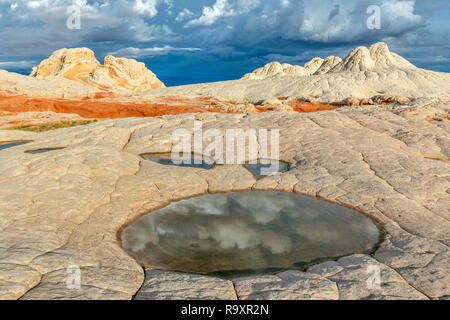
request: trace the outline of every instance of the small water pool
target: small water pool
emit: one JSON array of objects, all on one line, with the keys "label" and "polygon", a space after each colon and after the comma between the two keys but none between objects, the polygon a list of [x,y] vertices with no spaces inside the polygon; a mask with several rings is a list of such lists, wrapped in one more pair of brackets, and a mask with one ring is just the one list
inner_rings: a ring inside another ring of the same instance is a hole
[{"label": "small water pool", "polygon": [[26,153],[35,154],[39,154],[48,152],[60,150],[65,149],[64,147],[59,147],[61,148],[45,148],[34,150],[30,150],[24,152]]},{"label": "small water pool", "polygon": [[270,163],[258,161],[258,163],[254,164],[244,164],[245,167],[254,174],[257,179],[260,179],[266,176],[269,176],[274,174],[279,173],[287,172],[289,169],[289,164],[284,162],[278,161],[273,161]]},{"label": "small water pool", "polygon": [[8,142],[0,142],[0,150],[4,150],[5,149],[22,145],[32,142],[30,141],[10,141]]},{"label": "small water pool", "polygon": [[146,154],[142,155],[143,159],[164,165],[167,165],[183,167],[190,167],[195,168],[204,169],[208,170],[214,167],[214,160],[205,161],[208,159],[201,155],[192,154],[189,159],[184,159],[180,157],[179,158],[173,157],[171,153],[158,153],[156,154]]},{"label": "small water pool", "polygon": [[274,192],[255,192],[251,191],[225,194],[211,194],[173,203],[166,207],[148,214],[124,229],[120,236],[125,250],[144,266],[157,269],[223,276],[235,276],[270,273],[290,269],[301,269],[313,262],[335,258],[357,253],[370,253],[380,241],[380,233],[374,222],[364,215],[351,209],[315,199],[290,193]]},{"label": "small water pool", "polygon": [[[159,164],[172,166],[196,168],[208,170],[219,164],[215,164],[213,159],[200,155],[192,154],[188,159],[178,158],[173,158],[171,153],[155,153],[153,154],[146,154],[140,155],[145,159]],[[287,172],[289,169],[289,164],[284,162],[278,161],[267,162],[259,160],[255,164],[248,163],[242,165],[254,174],[257,179],[277,173]]]}]

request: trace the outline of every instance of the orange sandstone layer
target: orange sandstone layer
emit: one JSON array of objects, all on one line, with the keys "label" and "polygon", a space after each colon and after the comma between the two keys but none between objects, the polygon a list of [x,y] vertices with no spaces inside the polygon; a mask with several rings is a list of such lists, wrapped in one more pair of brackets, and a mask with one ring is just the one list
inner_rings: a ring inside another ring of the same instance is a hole
[{"label": "orange sandstone layer", "polygon": [[326,103],[316,102],[311,102],[300,100],[292,100],[288,101],[288,103],[293,109],[293,110],[297,112],[304,113],[322,111],[332,110],[337,108],[337,106],[331,105]]},{"label": "orange sandstone layer", "polygon": [[[200,113],[207,112],[232,113],[232,112],[218,106],[231,105],[234,103],[227,101],[221,101],[207,97],[189,98],[185,98],[173,96],[152,98],[152,101],[118,101],[108,96],[98,95],[96,99],[75,100],[40,98],[32,98],[21,95],[0,94],[0,115],[14,115],[25,112],[42,112],[51,111],[57,113],[63,113],[76,114],[87,119],[117,118],[136,117],[151,117],[167,115],[173,115],[185,113]],[[334,109],[338,107],[329,104],[296,100],[291,100],[286,103],[295,111],[300,112],[313,112]],[[255,112],[264,112],[273,110],[272,106],[269,105],[265,106],[258,106]]]},{"label": "orange sandstone layer", "polygon": [[0,116],[6,113],[10,115],[26,112],[40,112],[51,111],[57,113],[64,113],[77,114],[84,118],[90,119],[115,118],[138,117],[152,117],[166,115],[174,115],[184,113],[219,112],[224,113],[224,111],[205,108],[212,105],[209,99],[201,98],[195,99],[167,97],[159,98],[151,102],[137,102],[106,100],[96,99],[74,100],[36,98],[31,98],[24,96],[14,96],[0,95]]}]

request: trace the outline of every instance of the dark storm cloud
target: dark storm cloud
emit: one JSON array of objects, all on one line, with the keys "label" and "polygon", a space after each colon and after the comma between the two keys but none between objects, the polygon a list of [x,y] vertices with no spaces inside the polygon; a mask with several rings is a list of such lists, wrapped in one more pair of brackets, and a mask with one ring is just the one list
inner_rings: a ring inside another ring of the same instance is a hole
[{"label": "dark storm cloud", "polygon": [[[48,56],[52,51],[64,47],[88,46],[96,52],[100,59],[103,55],[113,52],[140,59],[160,59],[164,55],[176,55],[178,60],[184,51],[188,55],[196,54],[203,59],[225,63],[241,61],[242,75],[249,68],[276,58],[284,62],[301,63],[314,56],[345,55],[353,46],[366,45],[378,41],[384,41],[401,53],[420,62],[427,47],[436,48],[429,60],[432,65],[441,66],[448,62],[448,21],[441,11],[449,8],[444,2],[430,0],[430,8],[412,1],[394,0],[325,0],[321,1],[305,0],[196,0],[192,1],[172,0],[108,0],[98,1],[76,0],[0,0],[0,39],[2,46],[0,53],[0,67],[15,71],[10,62],[19,60],[23,68],[27,61],[37,61]],[[74,4],[81,8],[81,30],[71,30],[66,27],[67,7]],[[381,12],[381,30],[371,30],[367,28],[367,7],[373,4],[379,5]]]}]

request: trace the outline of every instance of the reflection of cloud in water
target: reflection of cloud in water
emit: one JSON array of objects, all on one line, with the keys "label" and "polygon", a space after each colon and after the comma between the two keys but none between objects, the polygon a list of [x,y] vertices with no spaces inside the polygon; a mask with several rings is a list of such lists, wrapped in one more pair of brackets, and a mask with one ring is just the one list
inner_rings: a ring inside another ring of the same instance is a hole
[{"label": "reflection of cloud in water", "polygon": [[215,231],[211,236],[214,240],[218,242],[221,247],[225,249],[230,249],[237,248],[242,250],[249,249],[253,249],[260,246],[270,250],[274,254],[280,254],[289,252],[292,246],[289,237],[266,230],[257,231],[250,228],[229,224],[222,226],[216,226]]},{"label": "reflection of cloud in water", "polygon": [[162,237],[170,238],[179,240],[186,239],[197,239],[201,240],[212,239],[217,242],[217,245],[224,249],[251,249],[261,246],[269,250],[274,254],[280,254],[291,250],[291,242],[288,236],[276,233],[266,229],[255,230],[250,220],[248,221],[242,220],[237,217],[216,217],[213,219],[201,219],[197,216],[177,216],[173,213],[163,214],[158,213],[147,216],[135,229],[134,226],[129,227],[127,234],[127,246],[134,252],[138,252],[144,250],[148,244],[158,245]]},{"label": "reflection of cloud in water", "polygon": [[139,252],[144,250],[148,244],[153,244],[155,245],[159,243],[159,237],[157,232],[155,232],[155,228],[153,222],[154,221],[150,219],[146,219],[141,221],[144,223],[135,224],[128,229],[132,232],[127,232],[127,237],[126,244],[129,249],[134,252]]},{"label": "reflection of cloud in water", "polygon": [[211,195],[207,195],[202,197],[189,199],[189,201],[183,201],[177,202],[172,204],[168,207],[161,209],[161,212],[176,212],[179,214],[190,214],[194,213],[202,215],[221,215],[226,214],[224,210],[227,203],[227,197],[212,197]]},{"label": "reflection of cloud in water", "polygon": [[290,212],[294,210],[295,212],[295,203],[289,198],[280,197],[279,194],[266,193],[264,197],[256,197],[254,193],[249,192],[247,193],[243,193],[238,197],[235,198],[234,201],[238,206],[239,210],[251,214],[256,223],[261,224],[267,224],[271,222],[280,218],[280,214],[284,211]]},{"label": "reflection of cloud in water", "polygon": [[176,260],[193,262],[201,256],[210,258],[209,267],[213,269],[217,261],[229,262],[230,254],[235,255],[235,262],[230,264],[230,268],[236,267],[234,263],[245,261],[246,265],[259,265],[264,261],[270,261],[271,265],[295,263],[301,261],[310,261],[310,259],[339,256],[343,254],[360,253],[373,247],[378,240],[378,230],[370,219],[350,209],[314,199],[287,193],[273,192],[242,192],[236,193],[208,195],[178,202],[149,214],[127,228],[122,235],[124,247],[139,256],[146,256],[153,261],[172,261]]}]

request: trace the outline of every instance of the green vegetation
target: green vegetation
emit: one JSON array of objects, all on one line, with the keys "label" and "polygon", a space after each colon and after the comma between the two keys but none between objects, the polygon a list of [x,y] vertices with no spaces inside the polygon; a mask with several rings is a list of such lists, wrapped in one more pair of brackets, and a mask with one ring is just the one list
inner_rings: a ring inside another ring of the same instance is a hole
[{"label": "green vegetation", "polygon": [[98,122],[98,120],[82,120],[80,121],[63,121],[56,123],[52,123],[37,125],[23,125],[19,127],[11,128],[9,129],[11,130],[19,130],[35,132],[42,132],[64,128],[80,126],[87,125],[93,123]]}]

